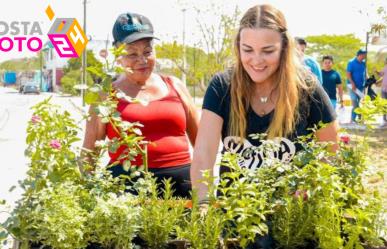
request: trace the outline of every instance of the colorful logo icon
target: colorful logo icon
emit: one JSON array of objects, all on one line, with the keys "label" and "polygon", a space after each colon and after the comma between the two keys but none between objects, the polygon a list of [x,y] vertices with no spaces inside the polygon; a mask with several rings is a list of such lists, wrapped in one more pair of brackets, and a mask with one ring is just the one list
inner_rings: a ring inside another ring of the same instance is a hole
[{"label": "colorful logo icon", "polygon": [[[56,18],[51,27],[48,33],[48,36],[56,51],[60,57],[65,58],[70,58],[79,57],[83,51],[86,47],[88,40],[83,30],[75,18]],[[46,10],[46,13],[51,22],[54,17],[55,15],[53,11],[49,5]]]}]

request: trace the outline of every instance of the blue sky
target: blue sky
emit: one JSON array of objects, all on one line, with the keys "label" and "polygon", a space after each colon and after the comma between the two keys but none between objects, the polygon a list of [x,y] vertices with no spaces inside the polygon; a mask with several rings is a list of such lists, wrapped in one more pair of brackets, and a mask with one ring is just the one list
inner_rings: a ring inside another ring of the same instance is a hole
[{"label": "blue sky", "polygon": [[[366,32],[369,28],[371,23],[376,21],[375,14],[376,7],[381,6],[387,7],[387,1],[377,0],[271,0],[264,1],[248,0],[229,0],[225,1],[213,0],[211,1],[219,6],[217,13],[209,13],[201,17],[205,23],[217,23],[219,10],[229,15],[236,6],[243,12],[257,3],[268,3],[274,5],[284,13],[287,20],[289,29],[293,36],[301,36],[327,34],[341,34],[354,33],[358,38],[365,40]],[[111,39],[111,28],[116,17],[121,13],[130,11],[140,13],[150,18],[155,28],[156,35],[163,41],[171,41],[176,40],[181,43],[183,30],[183,15],[181,9],[185,6],[186,10],[186,43],[192,45],[198,41],[199,32],[195,13],[192,9],[192,5],[203,10],[209,6],[209,0],[114,0],[107,1],[96,0],[88,0],[87,9],[87,33],[94,39]],[[76,17],[82,25],[83,21],[83,0],[0,0],[2,8],[0,10],[0,21],[10,22],[15,21],[38,21],[44,34],[49,30],[51,23],[45,13],[46,6],[51,5],[57,17]],[[0,51],[0,61],[34,55],[33,53],[26,52],[20,53],[15,50],[5,53]],[[47,39],[45,35],[41,39]]]}]

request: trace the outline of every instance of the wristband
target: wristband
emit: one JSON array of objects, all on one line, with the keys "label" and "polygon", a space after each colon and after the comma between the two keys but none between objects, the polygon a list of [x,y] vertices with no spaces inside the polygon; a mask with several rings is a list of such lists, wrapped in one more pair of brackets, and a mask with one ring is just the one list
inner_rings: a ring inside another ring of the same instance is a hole
[{"label": "wristband", "polygon": [[209,198],[206,198],[199,200],[198,204],[200,205],[205,204],[209,204],[210,202]]}]

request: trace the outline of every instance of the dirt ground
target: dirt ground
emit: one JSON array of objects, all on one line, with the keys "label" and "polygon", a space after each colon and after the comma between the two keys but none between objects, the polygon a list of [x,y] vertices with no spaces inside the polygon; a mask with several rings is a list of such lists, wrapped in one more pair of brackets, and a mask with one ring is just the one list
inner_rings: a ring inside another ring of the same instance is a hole
[{"label": "dirt ground", "polygon": [[[367,177],[365,182],[366,186],[379,189],[384,202],[384,206],[385,206],[387,210],[387,129],[386,128],[382,129],[377,129],[371,132],[368,136],[369,146],[369,150],[367,154],[369,155],[369,161],[370,165],[376,169],[379,174],[373,174]],[[347,130],[351,137],[352,142],[361,141],[364,136],[366,135],[366,131],[352,130]]]}]

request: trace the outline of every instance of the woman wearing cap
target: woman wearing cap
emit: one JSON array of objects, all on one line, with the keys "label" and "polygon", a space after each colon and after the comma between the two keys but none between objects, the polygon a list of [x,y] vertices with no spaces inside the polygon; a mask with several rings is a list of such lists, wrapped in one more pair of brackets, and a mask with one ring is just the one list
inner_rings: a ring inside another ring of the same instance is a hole
[{"label": "woman wearing cap", "polygon": [[[126,13],[119,16],[113,27],[114,46],[118,47],[124,44],[127,54],[120,58],[120,63],[123,67],[128,69],[124,74],[120,75],[116,81],[112,83],[114,90],[124,93],[128,96],[146,100],[148,105],[126,102],[123,98],[119,100],[117,108],[121,114],[123,120],[131,122],[139,122],[143,125],[142,132],[145,140],[151,142],[148,146],[148,159],[149,171],[154,173],[155,177],[160,181],[164,178],[171,178],[174,183],[175,196],[188,197],[191,189],[189,170],[191,161],[187,136],[193,146],[196,137],[198,124],[198,115],[190,95],[181,81],[174,77],[160,75],[153,73],[156,60],[153,45],[154,34],[152,25],[148,18],[142,15],[131,13]],[[89,150],[94,150],[96,141],[106,138],[112,139],[119,136],[110,124],[104,125],[90,108],[92,115],[86,126],[86,132],[83,147]],[[127,173],[120,164],[109,168],[115,177]],[[111,163],[117,162],[124,148],[119,148],[116,153],[109,153]],[[142,165],[142,159],[137,157],[133,164]]]},{"label": "woman wearing cap", "polygon": [[[207,190],[206,185],[201,183],[203,170],[212,170],[215,162],[219,141],[223,141],[223,152],[227,151],[241,154],[239,165],[254,170],[260,167],[265,156],[257,150],[252,150],[253,146],[259,147],[263,141],[251,138],[250,134],[267,133],[267,139],[276,139],[281,146],[281,150],[275,153],[277,158],[282,161],[289,161],[301,147],[295,141],[298,136],[305,135],[311,132],[308,128],[312,128],[321,121],[327,125],[316,132],[317,138],[321,141],[328,141],[337,142],[337,126],[334,113],[328,96],[309,71],[304,69],[296,55],[294,40],[290,37],[284,16],[280,11],[269,5],[258,5],[249,9],[241,19],[239,29],[234,43],[237,61],[232,69],[214,76],[209,85],[204,98],[202,114],[195,146],[191,171],[192,186],[198,190],[199,200],[206,202]],[[221,166],[220,173],[227,170]]]}]

